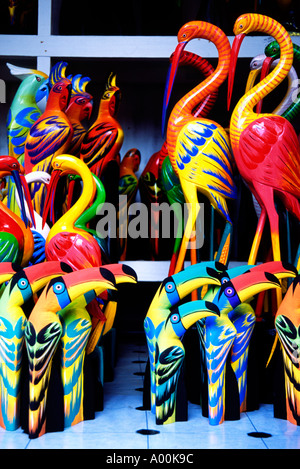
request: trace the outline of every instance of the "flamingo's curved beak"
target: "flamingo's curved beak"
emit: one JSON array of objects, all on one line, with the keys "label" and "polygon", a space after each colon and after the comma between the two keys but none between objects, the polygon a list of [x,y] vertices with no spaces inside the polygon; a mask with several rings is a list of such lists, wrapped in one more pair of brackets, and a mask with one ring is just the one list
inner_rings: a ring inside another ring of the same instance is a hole
[{"label": "flamingo's curved beak", "polygon": [[[266,57],[263,63],[261,71],[260,81],[261,81],[269,74],[271,65],[274,60],[274,58],[270,57]],[[260,100],[256,107],[256,113],[261,113],[263,100]]]},{"label": "flamingo's curved beak", "polygon": [[172,60],[168,72],[165,89],[164,96],[162,116],[162,136],[165,132],[166,118],[167,110],[174,82],[176,76],[181,55],[187,42],[180,42],[177,46],[172,56]]},{"label": "flamingo's curved beak", "polygon": [[13,179],[18,193],[21,206],[22,218],[27,228],[27,221],[28,219],[26,214],[25,203],[26,202],[29,212],[32,224],[35,226],[35,220],[34,211],[32,206],[32,202],[29,190],[28,185],[25,178],[24,173],[25,172],[23,167],[21,167],[21,172],[14,170],[11,173]]},{"label": "flamingo's curved beak", "polygon": [[227,103],[227,107],[229,111],[231,101],[233,86],[236,67],[237,60],[239,51],[242,43],[245,36],[243,33],[236,36],[235,36],[234,40],[232,44],[231,51],[230,64],[228,78],[228,86]]},{"label": "flamingo's curved beak", "polygon": [[54,200],[56,188],[61,174],[61,170],[57,169],[52,171],[51,178],[47,188],[47,193],[45,201],[43,210],[42,223],[42,228],[45,225],[49,211],[50,211],[51,208],[50,217],[51,219],[54,223]]}]

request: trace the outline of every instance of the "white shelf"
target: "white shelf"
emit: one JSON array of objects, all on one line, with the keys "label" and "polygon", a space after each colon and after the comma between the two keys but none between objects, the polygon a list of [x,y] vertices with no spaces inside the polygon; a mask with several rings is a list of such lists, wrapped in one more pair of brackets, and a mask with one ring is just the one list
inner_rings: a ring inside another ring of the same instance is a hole
[{"label": "white shelf", "polygon": [[[67,36],[51,35],[51,8],[52,0],[39,0],[38,9],[38,35],[0,35],[0,56],[7,57],[19,56],[24,57],[37,57],[38,68],[46,73],[50,71],[51,57],[58,57],[62,59],[72,58],[125,59],[169,59],[177,44],[177,36]],[[239,54],[240,58],[251,58],[262,53],[266,45],[273,39],[269,36],[247,36],[244,40]],[[213,43],[202,39],[191,41],[186,49],[203,57],[210,58],[218,58],[217,50]],[[300,36],[292,36],[293,42],[300,46]],[[229,40],[231,44],[235,36],[229,36]]]},{"label": "white shelf", "polygon": [[[168,59],[176,47],[177,43],[176,37],[166,36],[65,36],[43,35],[0,35],[0,56],[7,57],[15,56],[44,58],[59,57],[62,59],[72,58],[125,59]],[[243,42],[239,56],[241,58],[252,58],[258,54],[262,53],[265,47],[273,39],[270,37],[246,36]],[[200,39],[191,41],[186,49],[206,58],[217,58],[218,56],[216,47],[211,43],[205,40]],[[300,46],[300,36],[293,36],[292,39],[294,43]],[[230,36],[229,40],[232,45],[234,37]]]},{"label": "white shelf", "polygon": [[[161,282],[168,276],[168,272],[170,263],[169,261],[147,261],[141,260],[133,261],[129,261],[119,262],[126,265],[127,265],[134,269],[137,275],[139,282]],[[246,265],[248,262],[236,262],[234,261],[229,263],[229,268],[235,267],[239,265]],[[190,262],[184,262],[184,269],[190,265]]]}]

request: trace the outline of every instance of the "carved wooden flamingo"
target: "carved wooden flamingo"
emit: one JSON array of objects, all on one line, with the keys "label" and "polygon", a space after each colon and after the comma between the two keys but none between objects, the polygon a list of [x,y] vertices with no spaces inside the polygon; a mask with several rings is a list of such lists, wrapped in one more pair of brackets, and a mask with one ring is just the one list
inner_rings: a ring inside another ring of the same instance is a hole
[{"label": "carved wooden flamingo", "polygon": [[[174,204],[174,202],[184,203],[184,199],[179,180],[170,163],[168,153],[166,139],[162,145],[161,149],[153,154],[150,158],[140,177],[139,182],[140,192],[143,200],[148,205],[149,215],[149,227],[151,227],[150,242],[151,242],[151,254],[153,259],[158,258],[159,254],[159,215],[157,211],[151,210],[152,204],[159,204],[165,201],[165,194],[170,204]],[[212,65],[205,59],[197,55],[187,51],[182,51],[179,60],[179,66],[191,66],[200,71],[206,77],[210,76],[214,69]],[[206,117],[209,113],[214,105],[217,98],[218,92],[216,91],[208,95],[193,111],[193,115],[198,116]],[[178,221],[178,232],[175,243],[174,250],[170,265],[169,274],[173,273],[175,267],[180,245],[182,235],[181,218],[181,211],[177,214],[178,205],[173,205]],[[155,233],[155,227],[152,225],[156,225],[156,234],[153,239],[151,234]],[[170,57],[170,63],[174,58],[174,53]]]},{"label": "carved wooden flamingo", "polygon": [[[194,38],[202,38],[210,40],[216,45],[219,55],[219,59],[217,67],[213,73],[181,99],[172,110],[168,123],[167,132],[167,141],[169,156],[173,167],[179,178],[185,198],[190,210],[176,266],[175,272],[181,270],[192,233],[194,229],[199,209],[197,189],[207,196],[213,206],[226,220],[226,226],[223,236],[225,240],[223,252],[218,260],[223,263],[227,263],[229,251],[232,226],[227,205],[226,198],[236,198],[236,188],[233,179],[233,159],[231,152],[229,139],[225,130],[217,123],[207,119],[195,118],[192,113],[196,105],[212,92],[216,91],[226,78],[229,69],[230,45],[228,39],[220,29],[208,23],[199,21],[193,21],[183,25],[178,34],[178,45],[175,51],[165,97],[166,104],[168,104],[171,90],[181,52],[187,43]],[[196,263],[196,258],[191,260]]]},{"label": "carved wooden flamingo", "polygon": [[[281,51],[281,57],[278,64],[272,72],[240,99],[233,112],[230,123],[230,138],[237,166],[241,175],[259,203],[262,209],[249,258],[249,264],[255,264],[260,241],[267,215],[270,223],[273,255],[274,260],[281,261],[279,230],[279,219],[274,203],[274,196],[278,195],[282,200],[286,208],[300,220],[300,208],[298,200],[300,193],[299,176],[300,148],[297,136],[293,127],[284,117],[271,114],[257,114],[253,112],[254,106],[274,89],[288,74],[293,62],[293,46],[289,35],[283,27],[276,21],[266,16],[255,14],[246,14],[239,17],[234,26],[235,39],[232,46],[232,59],[229,77],[228,97],[230,101],[236,61],[240,44],[247,33],[258,31],[272,35],[279,43]],[[281,291],[278,292],[277,301],[281,302]]]}]

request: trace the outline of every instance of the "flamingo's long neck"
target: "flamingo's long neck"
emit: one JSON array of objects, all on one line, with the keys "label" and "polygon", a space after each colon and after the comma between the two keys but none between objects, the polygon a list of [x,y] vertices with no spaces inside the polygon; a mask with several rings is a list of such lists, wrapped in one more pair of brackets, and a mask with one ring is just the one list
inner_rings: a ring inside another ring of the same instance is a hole
[{"label": "flamingo's long neck", "polygon": [[263,99],[282,82],[289,72],[293,62],[293,45],[289,35],[285,29],[278,23],[270,18],[258,14],[259,19],[255,26],[255,31],[260,31],[270,35],[276,39],[279,45],[281,53],[279,62],[270,74],[250,90],[240,99],[233,112],[231,117],[230,128],[230,133],[233,150],[238,146],[239,137],[243,130],[253,121],[269,114],[256,114],[253,109],[259,101]]},{"label": "flamingo's long neck", "polygon": [[204,100],[207,96],[216,91],[226,78],[229,70],[230,56],[231,49],[228,39],[220,29],[209,23],[202,22],[202,27],[199,31],[197,37],[209,40],[213,42],[217,48],[219,57],[218,64],[214,72],[177,102],[173,109],[169,119],[167,134],[167,139],[170,161],[176,172],[175,152],[177,136],[183,125],[193,117],[193,111],[199,103]]},{"label": "flamingo's long neck", "polygon": [[48,239],[49,239],[57,233],[64,231],[82,231],[78,228],[74,229],[75,222],[79,217],[86,209],[90,203],[93,199],[95,194],[95,183],[92,175],[89,169],[81,165],[80,169],[76,169],[82,180],[82,191],[80,197],[72,207],[54,224],[50,231]]}]

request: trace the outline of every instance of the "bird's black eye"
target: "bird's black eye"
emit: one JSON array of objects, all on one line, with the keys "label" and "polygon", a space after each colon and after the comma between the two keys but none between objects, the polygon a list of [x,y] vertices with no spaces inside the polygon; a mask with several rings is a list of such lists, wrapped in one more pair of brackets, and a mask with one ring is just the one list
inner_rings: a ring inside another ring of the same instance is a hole
[{"label": "bird's black eye", "polygon": [[230,286],[225,289],[225,294],[227,297],[231,297],[234,296],[235,292],[235,290]]},{"label": "bird's black eye", "polygon": [[171,319],[170,317],[172,323],[178,323],[180,320],[180,315],[178,313],[174,313],[173,315],[172,313]]},{"label": "bird's black eye", "polygon": [[60,282],[59,282],[54,285],[53,289],[56,294],[60,294],[64,292],[65,291],[65,287],[64,283]]},{"label": "bird's black eye", "polygon": [[166,292],[170,293],[168,292],[173,292],[175,289],[175,284],[171,282],[167,282],[165,286]]}]

